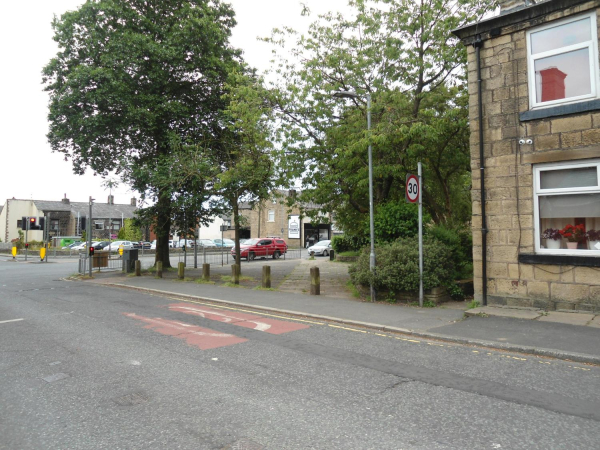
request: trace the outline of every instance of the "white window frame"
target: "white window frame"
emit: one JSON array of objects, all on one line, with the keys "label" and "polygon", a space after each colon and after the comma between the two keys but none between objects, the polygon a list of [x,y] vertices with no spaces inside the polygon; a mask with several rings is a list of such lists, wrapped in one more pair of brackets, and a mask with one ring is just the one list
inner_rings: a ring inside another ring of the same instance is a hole
[{"label": "white window frame", "polygon": [[[533,170],[534,192],[534,232],[535,252],[541,254],[569,255],[582,256],[600,256],[600,250],[562,249],[553,249],[541,248],[541,238],[539,204],[539,197],[549,195],[561,195],[587,193],[596,193],[600,194],[600,159],[573,162],[553,163],[538,164],[534,166]],[[583,168],[588,168],[596,165],[598,184],[596,187],[590,186],[585,187],[567,188],[541,189],[541,172],[559,170]],[[584,211],[581,216],[585,216]]]},{"label": "white window frame", "polygon": [[95,221],[94,224],[94,230],[103,230],[105,229],[105,225],[104,221]]},{"label": "white window frame", "polygon": [[269,210],[268,213],[268,222],[275,222],[275,210]]},{"label": "white window frame", "polygon": [[[576,103],[595,99],[599,97],[598,92],[599,81],[598,44],[596,17],[595,10],[586,14],[571,17],[529,30],[526,34],[528,74],[528,87],[529,93],[530,109],[540,109],[565,104]],[[537,60],[566,53],[572,51],[583,49],[584,48],[589,48],[591,93],[585,95],[560,99],[544,102],[537,102],[536,97],[536,85],[535,62]],[[573,45],[536,54],[534,58],[531,52],[531,34],[583,19],[588,17],[590,18],[591,34],[591,40]]]}]

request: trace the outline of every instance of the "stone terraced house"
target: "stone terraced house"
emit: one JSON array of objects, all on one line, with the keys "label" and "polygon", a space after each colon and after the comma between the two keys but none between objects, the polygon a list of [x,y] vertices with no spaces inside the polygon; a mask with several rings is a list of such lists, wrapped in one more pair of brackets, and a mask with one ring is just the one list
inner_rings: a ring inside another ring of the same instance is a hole
[{"label": "stone terraced house", "polygon": [[453,31],[468,48],[468,87],[470,96],[473,226],[476,299],[491,304],[569,310],[600,310],[600,183],[600,80],[598,42],[598,20],[600,1],[564,0],[532,1],[500,0],[500,15]]}]

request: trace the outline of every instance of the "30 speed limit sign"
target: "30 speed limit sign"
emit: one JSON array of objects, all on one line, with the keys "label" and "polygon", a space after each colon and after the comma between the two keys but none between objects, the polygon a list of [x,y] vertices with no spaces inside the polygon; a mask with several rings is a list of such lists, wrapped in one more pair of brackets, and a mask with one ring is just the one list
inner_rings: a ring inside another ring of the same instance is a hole
[{"label": "30 speed limit sign", "polygon": [[415,203],[419,200],[420,190],[419,180],[417,176],[412,174],[407,174],[406,183],[406,189],[405,193],[407,202]]}]

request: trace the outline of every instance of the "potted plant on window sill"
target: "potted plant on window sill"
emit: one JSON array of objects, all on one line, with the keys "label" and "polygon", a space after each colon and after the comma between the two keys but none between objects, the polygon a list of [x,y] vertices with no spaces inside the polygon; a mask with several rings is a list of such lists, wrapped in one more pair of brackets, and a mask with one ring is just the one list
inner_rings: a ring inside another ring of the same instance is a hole
[{"label": "potted plant on window sill", "polygon": [[560,249],[561,245],[561,240],[562,236],[559,229],[548,228],[542,233],[541,238],[546,240],[546,249]]},{"label": "potted plant on window sill", "polygon": [[587,231],[586,236],[588,240],[589,249],[592,250],[600,250],[600,230],[593,230],[593,229]]},{"label": "potted plant on window sill", "polygon": [[585,228],[583,224],[575,225],[567,224],[561,231],[560,229],[560,234],[568,240],[567,245],[567,249],[577,249],[579,242],[585,238],[586,236]]}]

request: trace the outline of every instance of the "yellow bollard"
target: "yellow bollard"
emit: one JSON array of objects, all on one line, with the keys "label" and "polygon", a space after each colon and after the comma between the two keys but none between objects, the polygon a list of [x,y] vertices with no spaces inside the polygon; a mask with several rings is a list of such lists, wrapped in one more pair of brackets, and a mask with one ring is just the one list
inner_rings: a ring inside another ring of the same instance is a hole
[{"label": "yellow bollard", "polygon": [[42,262],[45,258],[46,254],[46,249],[47,248],[44,247],[40,248],[40,259]]}]

